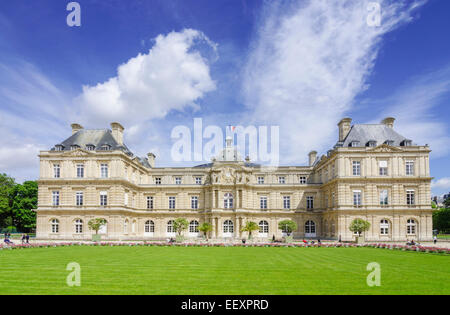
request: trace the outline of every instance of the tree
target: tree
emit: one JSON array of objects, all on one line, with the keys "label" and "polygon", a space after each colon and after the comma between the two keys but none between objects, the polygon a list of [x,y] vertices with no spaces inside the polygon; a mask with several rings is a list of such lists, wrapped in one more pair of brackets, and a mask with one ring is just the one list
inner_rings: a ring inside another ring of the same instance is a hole
[{"label": "tree", "polygon": [[88,225],[89,229],[95,231],[97,236],[99,229],[100,231],[101,227],[107,224],[107,222],[105,219],[101,218],[94,218],[96,219],[91,219],[88,223]]},{"label": "tree", "polygon": [[181,236],[182,232],[188,228],[189,223],[186,219],[182,218],[179,218],[174,221],[174,229],[176,233],[180,236]]},{"label": "tree", "polygon": [[449,196],[446,200],[445,199],[443,203],[445,207],[445,208],[449,209],[450,207],[450,197]]},{"label": "tree", "polygon": [[354,233],[358,233],[358,237],[359,236],[364,232],[369,230],[370,228],[370,223],[362,219],[357,218],[352,221],[348,229]]},{"label": "tree", "polygon": [[241,229],[241,231],[246,232],[249,234],[248,239],[251,239],[252,237],[252,232],[258,230],[259,230],[259,225],[258,227],[257,223],[250,221],[248,221]]},{"label": "tree", "polygon": [[445,234],[450,233],[450,208],[444,209],[446,208],[444,208],[437,211],[433,212],[433,229],[437,229],[440,233]]},{"label": "tree", "polygon": [[16,184],[14,179],[5,174],[0,174],[0,227],[4,227],[12,225],[12,218],[11,203],[10,198],[12,190]]},{"label": "tree", "polygon": [[279,221],[278,228],[289,235],[294,231],[297,230],[298,227],[296,222],[291,220],[284,220],[280,222]]},{"label": "tree", "polygon": [[206,222],[202,223],[199,227],[199,231],[203,232],[205,236],[206,239],[207,237],[207,233],[211,231],[212,231],[212,225],[210,223]]},{"label": "tree", "polygon": [[16,184],[11,190],[10,198],[11,204],[11,211],[13,220],[12,225],[16,227],[20,231],[25,232],[29,232],[36,227],[36,214],[33,210],[37,208],[38,189],[38,185],[36,181],[27,181],[22,184]]}]

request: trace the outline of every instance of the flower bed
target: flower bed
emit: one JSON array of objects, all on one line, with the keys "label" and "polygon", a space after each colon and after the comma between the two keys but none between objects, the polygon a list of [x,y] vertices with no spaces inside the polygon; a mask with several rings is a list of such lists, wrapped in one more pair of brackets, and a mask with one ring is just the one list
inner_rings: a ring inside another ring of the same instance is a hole
[{"label": "flower bed", "polygon": [[450,254],[450,249],[427,246],[414,246],[378,243],[359,244],[351,243],[326,243],[322,244],[286,243],[257,243],[253,244],[231,243],[179,243],[157,242],[142,242],[138,243],[134,242],[102,242],[94,243],[72,242],[70,243],[47,243],[17,244],[12,245],[0,244],[0,250],[7,250],[31,248],[43,248],[81,246],[130,246],[146,246],[175,247],[279,247],[316,248],[320,247],[327,248],[348,248],[365,247],[406,251],[413,251],[427,253]]}]

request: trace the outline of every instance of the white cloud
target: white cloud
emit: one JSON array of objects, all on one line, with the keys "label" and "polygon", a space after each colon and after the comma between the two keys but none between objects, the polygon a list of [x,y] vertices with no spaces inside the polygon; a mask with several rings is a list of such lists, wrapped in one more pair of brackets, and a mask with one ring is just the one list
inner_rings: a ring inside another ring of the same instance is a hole
[{"label": "white cloud", "polygon": [[435,110],[438,105],[442,105],[442,101],[449,103],[450,89],[450,64],[437,71],[414,77],[401,87],[389,98],[375,101],[373,105],[385,104],[389,105],[379,118],[390,116],[397,117],[396,129],[404,136],[412,139],[415,143],[423,145],[428,143],[433,151],[431,157],[433,158],[445,156],[450,150],[450,138],[447,123],[439,121],[444,117],[439,116],[439,112]]},{"label": "white cloud", "polygon": [[[210,75],[208,60],[201,55],[202,48],[209,47],[215,54],[216,46],[204,34],[196,30],[188,29],[179,32],[172,32],[166,35],[159,35],[155,40],[155,44],[147,54],[140,54],[118,67],[117,76],[95,86],[84,86],[82,94],[75,101],[81,105],[81,116],[83,120],[97,125],[102,122],[106,123],[117,120],[127,125],[132,126],[154,119],[162,119],[172,110],[182,110],[188,107],[198,109],[196,102],[208,92],[215,90],[216,86]],[[134,127],[136,131],[138,127]]]},{"label": "white cloud", "polygon": [[268,4],[258,36],[252,47],[244,74],[244,95],[246,105],[253,111],[252,115],[255,120],[279,124],[282,141],[280,150],[283,154],[282,163],[305,161],[307,152],[312,149],[325,149],[324,144],[329,144],[336,140],[336,124],[351,107],[356,96],[367,88],[366,81],[373,68],[383,35],[411,20],[412,10],[425,2],[421,1],[410,2],[408,6],[405,1],[380,1],[382,12],[382,22],[380,27],[371,27],[367,25],[367,4],[371,1],[335,1],[316,0],[304,2],[291,2],[287,5]]},{"label": "white cloud", "polygon": [[450,189],[450,177],[447,177],[436,180],[432,181],[432,182],[431,186],[433,190],[449,191]]}]

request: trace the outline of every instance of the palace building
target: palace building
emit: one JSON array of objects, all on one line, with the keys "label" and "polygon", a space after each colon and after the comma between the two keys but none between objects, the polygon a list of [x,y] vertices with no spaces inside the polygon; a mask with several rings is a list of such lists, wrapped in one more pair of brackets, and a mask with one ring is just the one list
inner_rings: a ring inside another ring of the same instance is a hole
[{"label": "palace building", "polygon": [[367,241],[379,241],[432,240],[432,211],[430,201],[429,145],[417,145],[394,130],[394,118],[386,118],[379,124],[353,124],[351,118],[344,118],[338,124],[339,136],[336,145],[320,158],[315,151],[309,152],[309,163],[305,166],[283,166],[273,169],[250,163],[249,159],[242,160],[231,138],[227,138],[225,148],[211,163],[192,167],[155,167],[155,155],[149,152],[146,158],[136,157],[123,142],[123,127],[118,123],[111,123],[111,129],[86,130],[80,124],[72,124],[72,135],[49,150],[40,152],[40,172],[37,217],[37,239],[88,240],[96,233],[88,229],[88,221],[94,218],[104,218],[107,223],[99,232],[104,240],[148,240],[165,239],[175,236],[173,222],[178,218],[186,218],[190,224],[184,235],[188,238],[200,238],[198,227],[204,222],[210,222],[213,228],[208,237],[219,240],[244,238],[248,235],[240,230],[249,220],[259,224],[259,232],[254,233],[255,238],[262,241],[283,237],[284,233],[278,227],[279,222],[287,219],[294,220],[298,225],[293,238],[311,238],[353,240],[355,236],[348,229],[352,219],[361,218],[371,223],[370,230],[364,233]]}]

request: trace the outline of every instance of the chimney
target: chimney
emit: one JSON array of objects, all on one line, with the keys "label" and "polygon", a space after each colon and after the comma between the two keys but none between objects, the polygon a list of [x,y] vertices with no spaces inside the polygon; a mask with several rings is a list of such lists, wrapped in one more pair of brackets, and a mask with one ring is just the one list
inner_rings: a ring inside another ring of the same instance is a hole
[{"label": "chimney", "polygon": [[121,124],[117,122],[113,122],[112,124],[111,122],[112,135],[119,145],[123,145],[123,134],[124,128]]},{"label": "chimney", "polygon": [[155,164],[155,160],[156,156],[152,153],[148,153],[147,156],[148,163],[149,163],[152,168],[154,168]]},{"label": "chimney", "polygon": [[352,119],[350,118],[344,118],[338,123],[339,131],[339,142],[344,141],[350,130],[351,126]]},{"label": "chimney", "polygon": [[390,128],[393,128],[394,126],[394,124],[395,118],[391,117],[388,117],[384,119],[381,122],[381,124],[383,124]]},{"label": "chimney", "polygon": [[72,131],[72,135],[79,131],[83,129],[83,125],[82,127],[81,125],[77,123],[72,123],[74,124],[71,124]]},{"label": "chimney", "polygon": [[317,158],[317,153],[316,151],[312,151],[308,154],[309,158],[309,166],[312,166],[316,160]]}]

